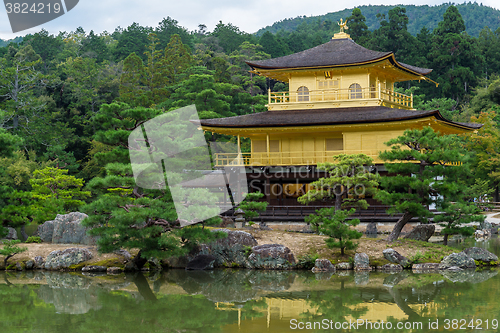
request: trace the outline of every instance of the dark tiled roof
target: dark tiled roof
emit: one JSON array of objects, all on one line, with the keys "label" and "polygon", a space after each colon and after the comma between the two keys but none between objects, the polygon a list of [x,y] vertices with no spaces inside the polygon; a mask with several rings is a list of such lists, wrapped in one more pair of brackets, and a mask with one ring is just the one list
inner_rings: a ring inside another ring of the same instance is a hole
[{"label": "dark tiled roof", "polygon": [[378,106],[378,107],[333,108],[329,109],[303,110],[292,110],[270,111],[234,117],[201,120],[201,125],[209,127],[241,128],[250,127],[274,127],[297,126],[310,126],[365,123],[373,123],[415,119],[433,116],[437,119],[453,124],[472,129],[480,128],[482,124],[469,124],[452,122],[446,119],[440,114],[438,110],[428,111],[423,111],[396,109]]},{"label": "dark tiled roof", "polygon": [[[350,65],[377,61],[390,56],[393,52],[380,52],[367,49],[357,44],[349,38],[343,39],[333,39],[326,43],[307,50],[286,56],[277,58],[259,61],[248,61],[247,64],[253,68],[264,69],[308,68],[313,67],[320,67]],[[431,69],[426,69],[408,65],[392,61],[396,65],[415,72],[422,75],[426,75],[432,71]]]}]

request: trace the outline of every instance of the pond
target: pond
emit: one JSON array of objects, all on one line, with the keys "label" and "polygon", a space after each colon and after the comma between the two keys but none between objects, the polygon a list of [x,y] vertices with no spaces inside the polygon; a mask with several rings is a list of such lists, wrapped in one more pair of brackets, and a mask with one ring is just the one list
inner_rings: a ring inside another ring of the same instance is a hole
[{"label": "pond", "polygon": [[[170,270],[159,273],[132,274],[111,276],[105,275],[37,271],[19,272],[0,272],[0,332],[227,332],[292,332],[296,331],[381,332],[427,332],[436,331],[497,332],[500,318],[500,276],[496,269],[492,270],[417,274],[407,271],[395,274],[345,272],[314,274],[308,271],[259,271],[226,269],[211,271],[198,271]],[[480,244],[497,250],[496,240]]]}]

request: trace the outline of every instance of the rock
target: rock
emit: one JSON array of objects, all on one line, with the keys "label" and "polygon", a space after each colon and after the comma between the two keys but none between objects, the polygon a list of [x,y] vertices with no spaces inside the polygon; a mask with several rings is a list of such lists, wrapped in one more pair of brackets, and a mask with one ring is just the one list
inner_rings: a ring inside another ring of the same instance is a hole
[{"label": "rock", "polygon": [[262,222],[259,224],[260,230],[272,231],[273,229],[266,225],[266,224]]},{"label": "rock", "polygon": [[66,244],[70,243],[77,244],[95,245],[98,238],[86,235],[87,229],[81,225],[82,220],[88,216],[86,214],[78,212],[71,212],[71,213],[63,215],[58,214],[54,220],[46,222],[38,227],[36,234],[45,242],[49,242],[61,244]]},{"label": "rock", "polygon": [[412,271],[415,273],[427,273],[433,271],[439,270],[440,263],[423,263],[421,264],[413,264],[412,267]]},{"label": "rock", "polygon": [[121,249],[119,250],[117,250],[112,253],[114,253],[124,257],[124,259],[128,261],[129,260],[133,257],[131,255],[127,250]]},{"label": "rock", "polygon": [[340,262],[342,263],[337,263],[335,266],[337,270],[351,270],[353,269],[353,265],[351,263],[345,262]]},{"label": "rock", "polygon": [[327,259],[316,259],[315,264],[316,265],[312,268],[312,272],[316,273],[319,272],[335,272],[335,266]]},{"label": "rock", "polygon": [[373,222],[372,223],[368,223],[365,233],[368,234],[373,235],[377,234],[377,224]]},{"label": "rock", "polygon": [[463,269],[459,267],[455,266],[453,266],[446,269],[449,271],[453,271],[451,272],[455,271],[454,272],[458,271],[462,271]]},{"label": "rock", "polygon": [[50,270],[57,270],[65,268],[69,268],[71,265],[75,265],[88,260],[92,259],[92,253],[88,249],[78,248],[67,248],[69,249],[55,251],[51,252],[47,258],[43,268]]},{"label": "rock", "polygon": [[32,270],[34,268],[35,264],[34,260],[28,260],[25,264],[26,271],[27,270]]},{"label": "rock", "polygon": [[123,269],[119,267],[108,267],[107,270],[107,274],[118,274],[122,273]]},{"label": "rock", "polygon": [[482,248],[474,247],[470,247],[472,248],[467,248],[462,251],[464,253],[468,256],[475,260],[480,261],[487,263],[491,262],[492,261],[498,261],[498,256]]},{"label": "rock", "polygon": [[105,272],[107,271],[107,267],[103,266],[99,266],[91,265],[90,266],[86,266],[82,268],[82,272]]},{"label": "rock", "polygon": [[383,250],[383,254],[386,259],[391,262],[394,263],[398,264],[404,267],[406,267],[410,265],[410,261],[405,257],[398,253],[398,252],[391,248]]},{"label": "rock", "polygon": [[16,266],[16,270],[21,271],[25,268],[23,266],[22,263],[18,262],[14,265]]},{"label": "rock", "polygon": [[252,254],[248,258],[249,263],[252,268],[263,269],[291,269],[295,263],[294,255],[291,253],[290,249],[282,245],[278,244],[263,244],[265,245],[256,246],[252,248]]},{"label": "rock", "polygon": [[186,270],[209,270],[214,269],[214,264],[216,260],[215,256],[209,255],[198,255],[186,265]]},{"label": "rock", "polygon": [[385,264],[387,265],[379,266],[377,269],[377,270],[389,272],[398,272],[403,270],[403,266],[399,264]]},{"label": "rock", "polygon": [[435,225],[431,224],[422,224],[417,226],[416,226],[410,233],[403,238],[407,239],[410,239],[422,241],[428,241],[430,237],[434,234],[435,230]]},{"label": "rock", "polygon": [[11,240],[17,240],[18,238],[17,233],[15,229],[11,227],[4,227],[8,232],[6,236],[2,239]]},{"label": "rock", "polygon": [[475,238],[486,238],[490,236],[490,234],[488,230],[476,230],[474,234]]},{"label": "rock", "polygon": [[250,248],[256,246],[257,242],[251,234],[247,232],[237,230],[221,229],[214,229],[213,232],[223,232],[227,234],[227,237],[218,239],[215,241],[205,245],[200,246],[199,252],[194,255],[183,260],[180,257],[178,265],[185,265],[197,255],[202,254],[211,255],[216,258],[214,265],[214,267],[248,267],[248,252]]},{"label": "rock", "polygon": [[367,254],[363,253],[356,253],[354,259],[354,270],[358,270],[356,271],[363,270],[367,270],[367,271],[371,270],[371,269],[369,265],[369,258]]},{"label": "rock", "polygon": [[44,268],[45,261],[44,261],[43,257],[39,256],[36,256],[34,259],[34,267],[38,269],[40,269]]},{"label": "rock", "polygon": [[233,219],[227,216],[221,216],[222,221],[221,226],[224,227],[234,227],[234,223]]},{"label": "rock", "polygon": [[444,257],[439,266],[439,269],[443,270],[451,267],[456,266],[462,268],[475,268],[476,266],[474,260],[462,252],[458,253],[453,253],[448,256]]},{"label": "rock", "polygon": [[481,222],[480,221],[479,228],[479,229],[484,230],[491,231],[492,227],[492,224],[489,222],[485,220]]}]

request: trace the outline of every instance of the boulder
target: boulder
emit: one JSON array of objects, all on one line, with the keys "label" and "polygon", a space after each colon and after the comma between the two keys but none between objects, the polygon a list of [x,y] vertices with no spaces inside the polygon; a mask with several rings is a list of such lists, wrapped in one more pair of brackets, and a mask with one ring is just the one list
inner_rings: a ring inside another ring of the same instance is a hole
[{"label": "boulder", "polygon": [[256,246],[252,248],[252,254],[248,258],[248,262],[251,268],[264,269],[291,269],[295,263],[295,259],[289,248],[285,247],[284,245],[278,244],[263,244],[265,245]]},{"label": "boulder", "polygon": [[347,262],[340,262],[342,263],[337,263],[335,266],[337,270],[351,270],[353,269],[353,265],[351,263]]},{"label": "boulder", "polygon": [[35,264],[34,260],[29,259],[31,260],[26,261],[25,266],[26,270],[32,270],[34,268]]},{"label": "boulder", "polygon": [[312,268],[312,272],[316,273],[319,272],[335,272],[335,266],[327,259],[316,259],[315,264],[316,265]]},{"label": "boulder", "polygon": [[365,233],[368,234],[373,235],[377,234],[377,224],[373,222],[369,223],[368,222]]},{"label": "boulder", "polygon": [[354,259],[354,270],[358,270],[356,271],[363,270],[367,270],[367,271],[371,270],[371,269],[369,265],[369,258],[367,254],[363,253],[356,253]]},{"label": "boulder", "polygon": [[386,259],[391,262],[394,263],[398,264],[404,267],[408,267],[410,263],[409,259],[408,259],[400,254],[395,250],[391,248],[390,248],[388,249],[383,250],[383,254]]},{"label": "boulder", "polygon": [[403,238],[408,239],[423,241],[428,241],[430,237],[434,234],[435,230],[435,225],[431,224],[423,224],[416,226],[408,235]]},{"label": "boulder", "polygon": [[67,248],[69,249],[55,251],[51,252],[48,256],[44,265],[44,268],[50,270],[57,270],[61,269],[68,268],[73,265],[92,259],[92,253],[88,249],[78,248]]},{"label": "boulder", "polygon": [[447,269],[454,266],[461,268],[474,268],[476,267],[475,263],[473,259],[462,252],[458,253],[453,253],[448,256],[444,257],[439,266],[439,269],[444,270],[442,269]]},{"label": "boulder", "polygon": [[387,265],[380,266],[376,269],[378,270],[386,272],[399,272],[403,270],[403,266],[399,264],[385,264]]},{"label": "boulder", "polygon": [[[248,266],[248,252],[250,248],[255,246],[258,244],[254,237],[250,233],[238,230],[220,229],[214,229],[213,232],[223,232],[227,234],[227,237],[218,239],[215,241],[200,247],[200,250],[197,254],[213,255],[216,259],[213,267],[233,267],[235,266],[244,267]],[[193,259],[195,255],[186,261],[188,262]]]},{"label": "boulder", "polygon": [[122,273],[123,269],[119,267],[108,267],[107,270],[107,274],[118,274]]},{"label": "boulder", "polygon": [[82,268],[82,272],[92,272],[90,273],[99,272],[105,272],[107,271],[107,267],[103,266],[90,265]]},{"label": "boulder", "polygon": [[17,240],[18,238],[17,233],[15,229],[11,227],[3,227],[8,231],[6,236],[2,239],[11,240]]},{"label": "boulder", "polygon": [[38,227],[36,234],[45,242],[49,242],[61,244],[67,244],[71,243],[76,244],[95,245],[98,238],[87,235],[87,228],[81,225],[82,220],[88,216],[86,214],[78,212],[71,212],[71,213],[63,215],[58,214],[54,220],[46,222]]},{"label": "boulder", "polygon": [[40,269],[44,268],[45,261],[44,261],[43,257],[39,256],[36,256],[34,259],[34,266],[36,269]]},{"label": "boulder", "polygon": [[464,253],[471,258],[475,260],[484,262],[485,263],[489,263],[493,261],[498,261],[498,256],[482,248],[474,247],[470,247],[472,248],[467,248],[462,251]]},{"label": "boulder", "polygon": [[479,228],[480,230],[484,230],[491,231],[491,230],[493,227],[491,223],[485,220],[481,222],[480,221]]},{"label": "boulder", "polygon": [[209,255],[198,255],[186,265],[186,270],[209,270],[214,269],[214,264],[216,260],[215,256]]}]

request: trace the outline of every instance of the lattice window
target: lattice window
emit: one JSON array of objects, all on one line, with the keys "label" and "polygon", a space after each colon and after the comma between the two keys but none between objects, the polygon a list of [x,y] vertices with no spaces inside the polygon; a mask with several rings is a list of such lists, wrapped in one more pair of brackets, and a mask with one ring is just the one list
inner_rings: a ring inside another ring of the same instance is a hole
[{"label": "lattice window", "polygon": [[302,86],[297,89],[298,94],[298,101],[309,101],[309,90],[307,87],[303,86]]},{"label": "lattice window", "polygon": [[361,99],[362,97],[362,89],[360,85],[356,83],[353,84],[349,86],[349,93],[350,99]]}]

